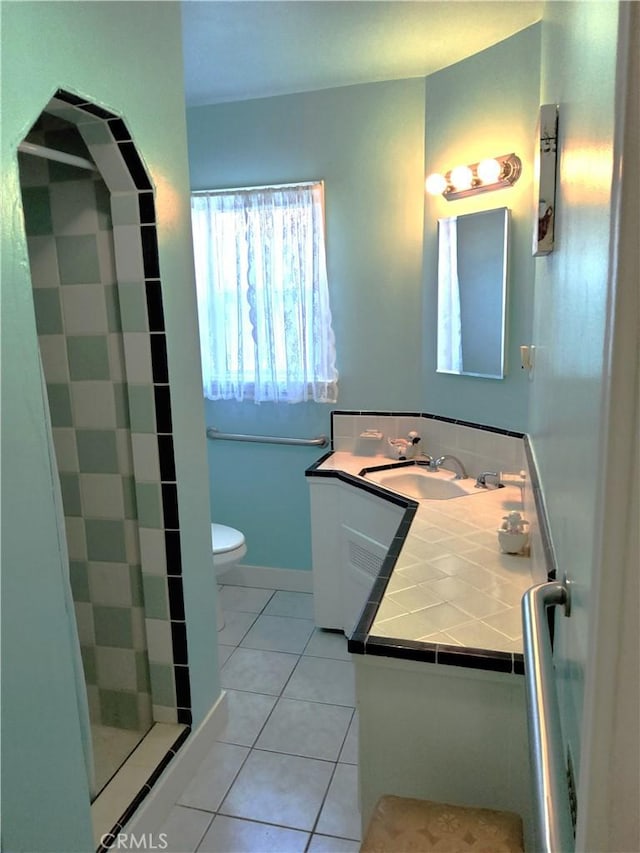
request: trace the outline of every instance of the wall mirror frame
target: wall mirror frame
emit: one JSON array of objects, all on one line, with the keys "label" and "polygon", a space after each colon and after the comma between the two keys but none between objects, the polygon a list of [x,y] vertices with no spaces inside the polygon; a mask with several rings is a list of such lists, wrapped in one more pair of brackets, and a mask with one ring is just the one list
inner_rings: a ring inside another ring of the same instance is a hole
[{"label": "wall mirror frame", "polygon": [[502,207],[489,210],[438,219],[438,296],[437,319],[437,372],[490,379],[504,379],[505,373],[506,323],[508,279],[508,255],[510,220],[509,208]]}]

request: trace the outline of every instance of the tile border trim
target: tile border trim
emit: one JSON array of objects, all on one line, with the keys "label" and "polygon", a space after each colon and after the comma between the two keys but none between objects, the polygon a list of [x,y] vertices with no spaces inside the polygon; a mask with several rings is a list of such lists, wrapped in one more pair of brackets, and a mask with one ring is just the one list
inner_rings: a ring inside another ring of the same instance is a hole
[{"label": "tile border trim", "polygon": [[131,819],[146,797],[150,794],[153,787],[191,733],[191,727],[189,724],[180,734],[162,758],[126,809],[111,829],[103,834],[102,839],[111,838],[108,844],[101,842],[97,848],[95,853],[106,853],[117,839],[118,834],[123,832],[125,827]]}]

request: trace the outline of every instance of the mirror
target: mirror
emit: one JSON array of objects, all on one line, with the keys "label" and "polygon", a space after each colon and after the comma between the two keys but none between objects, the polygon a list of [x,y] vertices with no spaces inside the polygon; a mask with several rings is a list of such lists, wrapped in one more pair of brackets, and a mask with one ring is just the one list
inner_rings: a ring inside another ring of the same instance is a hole
[{"label": "mirror", "polygon": [[509,211],[506,207],[441,219],[438,222],[438,300],[437,323],[437,372],[496,379],[504,378],[505,329]]}]

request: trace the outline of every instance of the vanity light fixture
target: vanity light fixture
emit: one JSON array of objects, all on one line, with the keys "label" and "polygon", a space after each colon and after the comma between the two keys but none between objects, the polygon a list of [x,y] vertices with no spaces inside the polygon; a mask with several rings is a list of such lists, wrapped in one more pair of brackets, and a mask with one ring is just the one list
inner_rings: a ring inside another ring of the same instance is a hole
[{"label": "vanity light fixture", "polygon": [[454,168],[444,175],[433,173],[427,177],[425,186],[428,193],[434,195],[442,194],[446,200],[450,201],[479,193],[510,187],[517,181],[521,174],[522,168],[521,159],[514,153],[482,161],[466,166],[462,165]]}]

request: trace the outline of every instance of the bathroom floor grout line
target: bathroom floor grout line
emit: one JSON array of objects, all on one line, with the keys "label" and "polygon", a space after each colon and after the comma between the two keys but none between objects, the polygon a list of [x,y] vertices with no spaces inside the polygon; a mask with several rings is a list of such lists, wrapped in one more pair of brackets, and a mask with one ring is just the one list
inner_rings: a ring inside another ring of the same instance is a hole
[{"label": "bathroom floor grout line", "polygon": [[338,763],[336,762],[328,784],[327,788],[323,797],[314,822],[313,827],[311,831],[310,839],[316,831],[323,810],[329,794],[330,789],[336,774],[337,770]]},{"label": "bathroom floor grout line", "polygon": [[206,812],[207,814],[211,814],[211,818],[208,822],[197,843],[195,846],[195,853],[199,853],[198,852],[203,841],[208,832],[211,827],[216,816],[215,813]]},{"label": "bathroom floor grout line", "polygon": [[[313,832],[302,828],[285,824],[277,824],[255,818],[233,814],[224,810],[224,806],[242,770],[248,761],[253,752],[267,752],[266,750],[262,750],[251,747],[243,760],[217,809],[213,814],[245,821],[254,822],[275,826],[286,829],[290,829],[307,832]],[[329,789],[337,768],[337,762],[327,762],[334,765],[327,788],[323,797],[318,813],[314,822],[314,827],[316,824],[325,802]],[[270,754],[278,754],[289,755],[286,753],[279,753],[275,752]],[[320,759],[311,759],[314,760],[322,760]]]},{"label": "bathroom floor grout line", "polygon": [[[281,698],[291,698],[289,697],[284,697],[283,694],[287,681],[280,692],[275,698],[276,699],[271,710],[267,716],[264,722],[249,749],[257,748],[256,745],[265,728],[275,711]],[[244,691],[240,690],[237,692],[246,692],[251,693],[254,695],[265,695],[271,698],[275,694],[269,694],[257,693],[253,691]],[[280,750],[268,750],[261,748],[265,751],[291,755],[296,755],[293,753],[284,753]],[[307,700],[303,700],[291,699],[291,701],[309,701]],[[344,742],[339,749],[338,756],[344,745]],[[292,676],[299,660],[294,667],[291,674]],[[319,704],[330,704],[328,703],[316,703]],[[348,726],[346,735],[345,733],[345,739],[348,732]],[[310,757],[308,756],[297,756],[300,757]],[[300,654],[299,659],[303,656]]]},{"label": "bathroom floor grout line", "polygon": [[[314,830],[306,829],[296,826],[272,822],[256,818],[251,818],[239,816],[221,812],[222,811],[210,812],[204,810],[200,810],[207,814],[211,814],[213,818],[220,816],[249,823],[254,823],[269,827],[276,827],[282,829],[295,831],[304,833],[309,835],[309,844],[314,834],[329,838],[333,838],[341,840],[354,841],[346,836],[337,835],[326,833],[319,833]],[[304,850],[308,850],[307,845]],[[203,839],[198,843],[201,844]]]},{"label": "bathroom floor grout line", "polygon": [[331,702],[323,700],[311,699],[289,696],[285,696],[281,694],[270,693],[266,693],[263,691],[254,691],[246,689],[233,687],[223,687],[223,689],[237,692],[248,693],[254,695],[260,695],[278,699],[282,698],[293,701],[305,702],[332,707],[346,708],[351,710],[355,710],[355,705],[336,702]]}]

